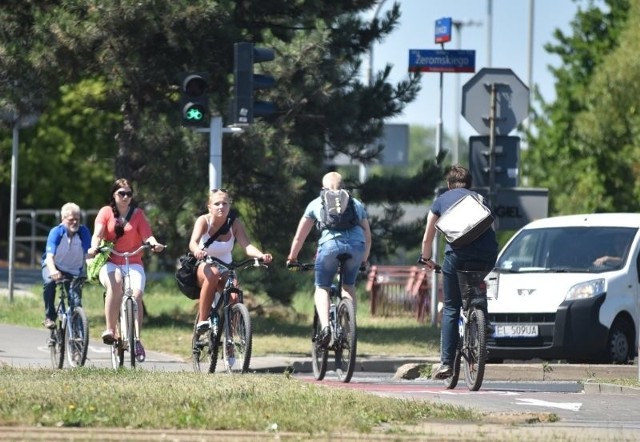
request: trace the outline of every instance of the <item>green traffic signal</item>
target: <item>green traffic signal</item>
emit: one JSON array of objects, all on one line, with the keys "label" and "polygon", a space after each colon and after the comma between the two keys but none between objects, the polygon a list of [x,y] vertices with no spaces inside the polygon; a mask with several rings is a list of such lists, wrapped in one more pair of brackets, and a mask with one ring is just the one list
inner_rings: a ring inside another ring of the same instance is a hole
[{"label": "green traffic signal", "polygon": [[208,97],[206,93],[208,85],[207,80],[208,75],[205,73],[182,73],[180,82],[182,122],[184,126],[209,127],[209,108]]}]

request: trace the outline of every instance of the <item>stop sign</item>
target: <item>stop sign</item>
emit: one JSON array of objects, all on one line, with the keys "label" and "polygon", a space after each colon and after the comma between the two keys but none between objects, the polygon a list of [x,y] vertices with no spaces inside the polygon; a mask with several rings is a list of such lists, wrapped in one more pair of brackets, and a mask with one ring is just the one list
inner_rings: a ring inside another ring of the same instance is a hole
[{"label": "stop sign", "polygon": [[528,116],[529,108],[529,89],[510,68],[483,68],[470,79],[463,87],[463,92],[461,113],[473,128],[481,135],[490,135],[490,125],[491,97],[492,85],[495,85],[496,96],[495,135],[506,135]]}]

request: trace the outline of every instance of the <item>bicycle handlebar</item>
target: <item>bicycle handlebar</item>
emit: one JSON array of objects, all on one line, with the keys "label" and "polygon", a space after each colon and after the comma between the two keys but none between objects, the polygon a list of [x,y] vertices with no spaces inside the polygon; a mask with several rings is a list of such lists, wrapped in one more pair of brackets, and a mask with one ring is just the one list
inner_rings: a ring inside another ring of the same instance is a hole
[{"label": "bicycle handlebar", "polygon": [[[433,270],[437,273],[440,273],[442,269],[440,265],[435,262],[435,261],[431,260],[433,263],[434,261],[434,266]],[[417,263],[422,265],[426,265],[429,260],[425,260],[422,256],[420,256],[417,261]]]},{"label": "bicycle handlebar", "polygon": [[[103,252],[107,251],[117,256],[124,257],[130,257],[138,254],[142,251],[148,249],[152,249],[155,247],[148,243],[142,243],[135,251],[129,252],[120,252],[115,250],[113,246],[104,245],[100,246],[96,249],[99,252]],[[166,245],[158,244],[165,248],[166,248]]]},{"label": "bicycle handlebar", "polygon": [[228,270],[244,269],[250,267],[268,267],[264,262],[264,258],[248,258],[242,261],[238,262],[225,263],[225,262],[215,257],[211,256],[206,256],[202,261],[208,264],[216,264],[221,266]]},{"label": "bicycle handlebar", "polygon": [[306,271],[313,270],[316,264],[312,263],[307,263],[291,262],[287,262],[287,269],[291,271]]}]

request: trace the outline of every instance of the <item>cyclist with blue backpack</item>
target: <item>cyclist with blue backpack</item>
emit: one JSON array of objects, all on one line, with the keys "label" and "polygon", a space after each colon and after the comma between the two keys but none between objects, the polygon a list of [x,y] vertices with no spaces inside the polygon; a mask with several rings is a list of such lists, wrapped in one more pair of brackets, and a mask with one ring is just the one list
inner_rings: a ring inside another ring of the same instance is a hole
[{"label": "cyclist with blue backpack", "polygon": [[326,348],[331,339],[329,324],[329,291],[338,269],[338,261],[337,256],[343,253],[348,253],[352,256],[344,265],[343,296],[351,298],[355,306],[355,282],[359,268],[367,262],[371,246],[371,233],[366,211],[363,203],[349,194],[343,187],[341,174],[335,172],[329,172],[323,177],[320,195],[309,203],[298,225],[287,260],[287,265],[297,263],[298,255],[307,237],[315,225],[320,232],[315,263],[315,290],[314,299],[322,329],[320,336],[320,345]]}]

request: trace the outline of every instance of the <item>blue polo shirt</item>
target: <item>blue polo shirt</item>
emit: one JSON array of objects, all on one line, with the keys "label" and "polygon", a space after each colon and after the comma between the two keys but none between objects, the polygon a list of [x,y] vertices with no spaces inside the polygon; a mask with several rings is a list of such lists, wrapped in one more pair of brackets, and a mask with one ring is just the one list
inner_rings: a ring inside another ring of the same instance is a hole
[{"label": "blue polo shirt", "polygon": [[91,231],[84,225],[80,225],[78,231],[71,237],[69,237],[65,225],[61,223],[50,230],[47,240],[45,251],[42,257],[42,266],[45,267],[45,259],[47,254],[52,254],[54,257],[54,262],[58,270],[76,276],[81,275],[84,266],[86,254],[91,245]]}]

